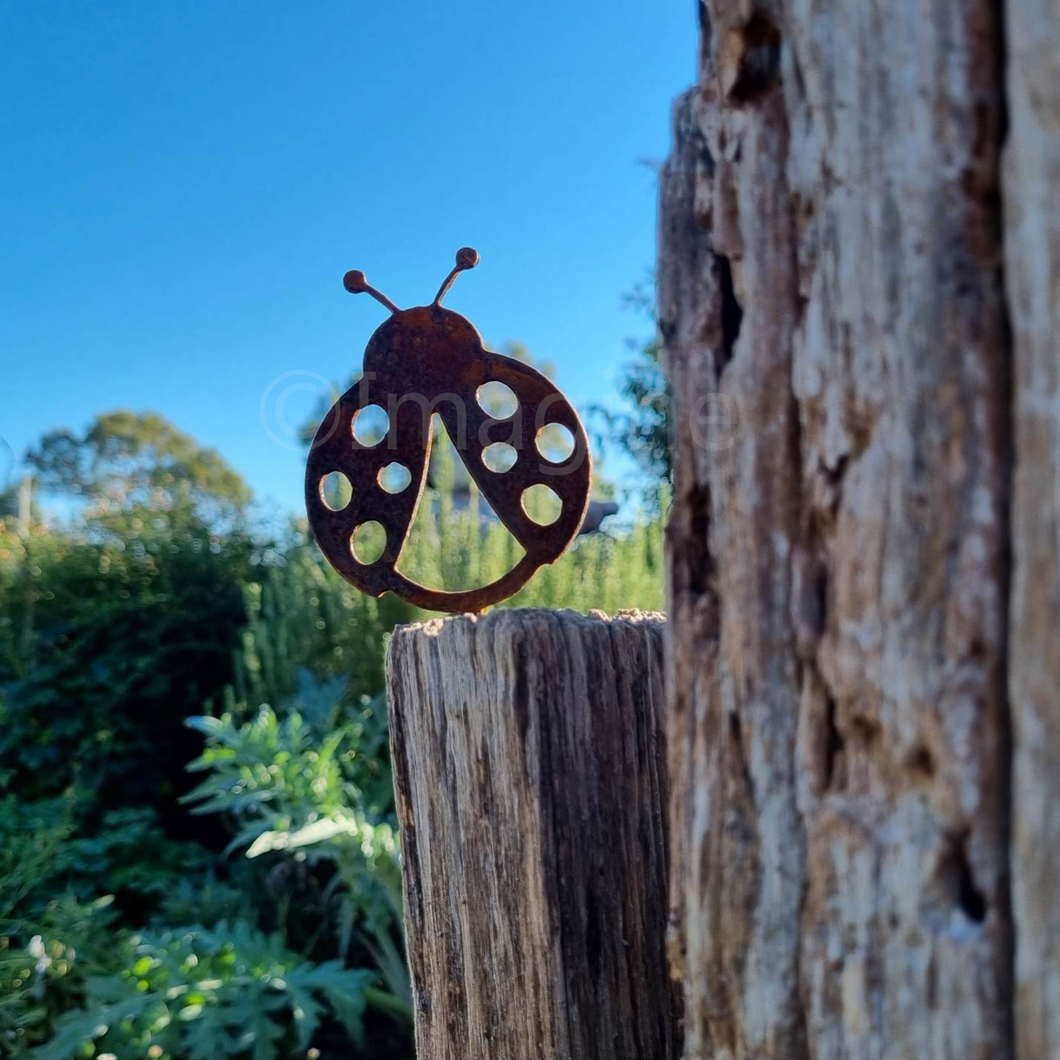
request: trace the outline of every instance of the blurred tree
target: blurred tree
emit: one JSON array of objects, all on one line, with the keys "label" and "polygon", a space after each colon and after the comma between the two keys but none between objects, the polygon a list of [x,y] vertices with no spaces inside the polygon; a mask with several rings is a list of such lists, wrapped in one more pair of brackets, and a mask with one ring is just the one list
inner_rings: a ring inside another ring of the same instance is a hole
[{"label": "blurred tree", "polygon": [[41,489],[124,506],[136,502],[158,508],[171,508],[188,499],[198,504],[208,502],[229,513],[243,510],[252,497],[245,480],[214,449],[203,447],[159,414],[119,410],[98,416],[82,436],[64,430],[55,430],[44,436],[38,446],[27,454],[26,462],[35,470]]},{"label": "blurred tree", "polygon": [[243,526],[243,511],[251,495],[243,479],[217,454],[157,415],[122,411],[99,416],[82,436],[59,430],[46,435],[27,458],[42,488],[66,497],[90,500],[70,528],[60,531],[34,520],[4,519],[0,531],[0,772],[8,770],[25,797],[50,797],[73,785],[92,797],[78,803],[91,816],[131,803],[153,805],[172,836],[190,829],[175,800],[189,786],[182,766],[201,750],[201,741],[180,724],[193,706],[217,694],[234,679],[233,657],[245,619],[243,588],[256,577],[255,563],[261,555]]}]

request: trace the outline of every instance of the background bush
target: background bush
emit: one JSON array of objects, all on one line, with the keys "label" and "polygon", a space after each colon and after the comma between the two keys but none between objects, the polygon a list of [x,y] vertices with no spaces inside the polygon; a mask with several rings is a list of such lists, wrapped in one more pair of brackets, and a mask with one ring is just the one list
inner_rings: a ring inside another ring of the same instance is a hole
[{"label": "background bush", "polygon": [[[51,1060],[113,1056],[121,1060],[411,1056],[411,1007],[402,933],[399,860],[382,692],[385,643],[395,624],[421,616],[398,599],[369,599],[340,579],[321,559],[301,524],[267,535],[247,516],[248,491],[232,468],[158,417],[119,413],[99,418],[84,435],[49,434],[31,459],[42,486],[64,497],[63,523],[0,516],[0,1055]],[[662,607],[662,521],[657,517],[584,538],[561,561],[543,570],[510,604],[589,608]],[[441,450],[402,569],[448,589],[492,579],[515,563],[514,544],[470,491],[465,507],[455,509],[451,455]]]}]

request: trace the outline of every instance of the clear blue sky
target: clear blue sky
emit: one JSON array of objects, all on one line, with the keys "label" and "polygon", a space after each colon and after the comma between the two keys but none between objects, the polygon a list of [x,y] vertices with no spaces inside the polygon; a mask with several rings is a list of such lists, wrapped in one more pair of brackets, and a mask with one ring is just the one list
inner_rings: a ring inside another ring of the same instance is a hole
[{"label": "clear blue sky", "polygon": [[[533,5],[464,0],[449,3],[261,0],[161,1],[8,0],[0,6],[0,380],[0,438],[19,454],[48,428],[82,429],[97,412],[123,407],[158,411],[220,452],[246,476],[267,510],[299,508],[302,464],[282,425],[297,426],[315,403],[307,388],[349,378],[384,310],[369,298],[343,292],[342,274],[357,267],[401,306],[428,303],[461,244],[477,246],[483,263],[459,279],[446,304],[471,317],[492,347],[515,338],[558,366],[558,382],[575,402],[613,401],[626,336],[650,329],[619,304],[622,293],[647,273],[654,255],[655,182],[643,159],[662,160],[669,147],[670,100],[694,78],[694,6],[691,0],[541,0]],[[0,445],[0,483],[9,461]]]}]

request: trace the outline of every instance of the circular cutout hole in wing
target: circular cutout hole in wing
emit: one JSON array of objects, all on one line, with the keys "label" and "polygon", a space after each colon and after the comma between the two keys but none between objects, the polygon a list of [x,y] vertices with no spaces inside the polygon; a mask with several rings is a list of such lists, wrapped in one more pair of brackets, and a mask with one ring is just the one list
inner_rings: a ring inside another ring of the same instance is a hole
[{"label": "circular cutout hole in wing", "polygon": [[353,436],[357,443],[364,447],[371,447],[376,445],[384,439],[390,427],[389,415],[381,405],[373,404],[360,409],[354,414],[353,423]]},{"label": "circular cutout hole in wing", "polygon": [[542,427],[537,433],[535,440],[536,447],[541,456],[553,463],[561,463],[567,460],[573,455],[575,448],[575,441],[573,433],[564,425],[557,423],[550,423]]},{"label": "circular cutout hole in wing", "polygon": [[518,458],[518,454],[515,448],[508,443],[496,442],[485,447],[482,452],[482,462],[487,469],[495,473],[502,474],[510,470],[515,464]]},{"label": "circular cutout hole in wing", "polygon": [[547,526],[557,521],[562,511],[562,502],[558,495],[550,488],[542,484],[536,484],[523,491],[521,502],[524,511],[531,520],[542,526]]},{"label": "circular cutout hole in wing", "polygon": [[406,465],[396,461],[388,464],[379,471],[377,478],[378,483],[385,492],[396,495],[401,493],[409,487],[412,478],[410,470]]},{"label": "circular cutout hole in wing", "polygon": [[346,475],[340,471],[333,471],[321,477],[318,487],[321,501],[330,510],[336,512],[342,511],[349,505],[352,495],[352,486]]},{"label": "circular cutout hole in wing", "polygon": [[472,478],[440,489],[430,479],[396,566],[399,573],[422,585],[448,591],[466,591],[488,585],[510,572],[525,556],[526,550],[501,521]]},{"label": "circular cutout hole in wing", "polygon": [[513,416],[519,407],[518,398],[512,389],[504,383],[494,380],[482,384],[476,392],[476,399],[483,410],[491,417],[495,419],[505,419]]},{"label": "circular cutout hole in wing", "polygon": [[386,532],[382,524],[374,520],[362,523],[356,527],[351,537],[351,547],[355,560],[364,565],[370,565],[379,560],[386,548]]}]

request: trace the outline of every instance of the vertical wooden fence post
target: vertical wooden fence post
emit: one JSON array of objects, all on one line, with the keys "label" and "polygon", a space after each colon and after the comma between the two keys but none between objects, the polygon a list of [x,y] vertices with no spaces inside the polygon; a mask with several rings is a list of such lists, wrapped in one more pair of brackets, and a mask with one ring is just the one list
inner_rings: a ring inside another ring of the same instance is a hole
[{"label": "vertical wooden fence post", "polygon": [[669,1060],[679,1054],[675,1000],[665,960],[667,898],[662,663],[663,617],[629,611],[614,618],[525,608],[435,620],[398,629],[388,652],[388,692],[396,794],[402,832],[407,930],[416,1012],[418,1060]]},{"label": "vertical wooden fence post", "polygon": [[674,150],[660,177],[659,316],[675,410],[674,502],[667,534],[672,641],[669,726],[676,967],[685,978],[686,1060],[826,1060],[934,1058],[1045,1060],[1060,1057],[1060,873],[1056,739],[1060,737],[1058,499],[1060,268],[1060,14],[1043,0],[931,0],[910,4],[701,1],[698,82],[677,106]]}]

